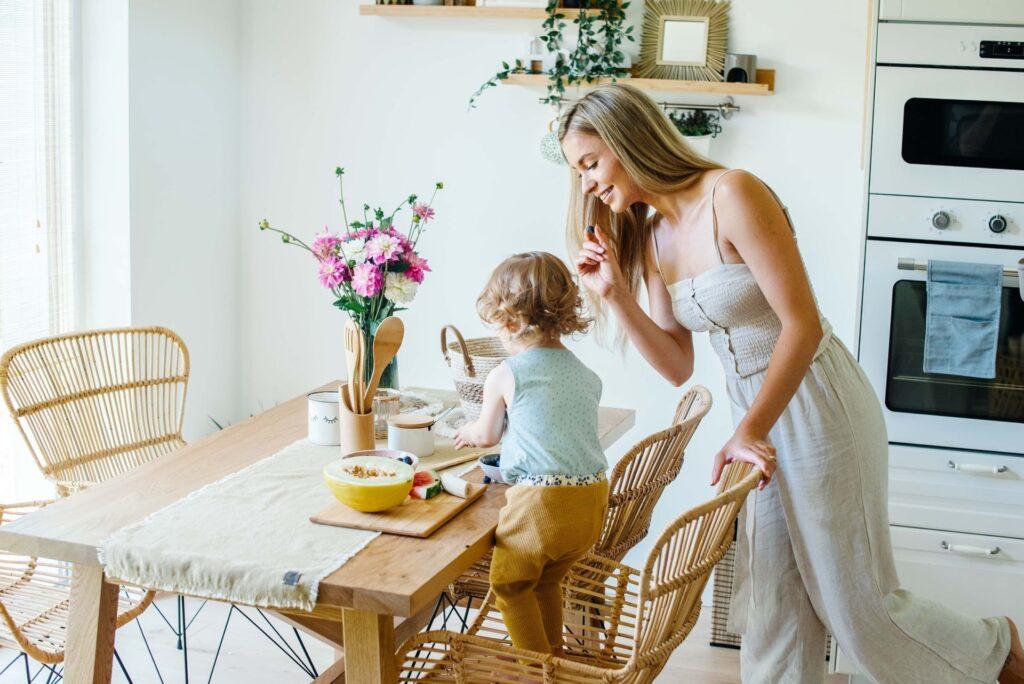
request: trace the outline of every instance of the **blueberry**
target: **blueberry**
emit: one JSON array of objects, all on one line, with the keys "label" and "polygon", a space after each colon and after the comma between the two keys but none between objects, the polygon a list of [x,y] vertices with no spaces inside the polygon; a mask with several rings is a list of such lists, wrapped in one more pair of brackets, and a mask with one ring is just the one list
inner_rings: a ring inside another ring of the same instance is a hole
[{"label": "blueberry", "polygon": [[412,459],[409,455],[404,455],[399,458],[399,460],[409,465],[412,465]]},{"label": "blueberry", "polygon": [[488,476],[484,476],[483,481],[484,484],[488,484],[492,483],[492,479]]}]

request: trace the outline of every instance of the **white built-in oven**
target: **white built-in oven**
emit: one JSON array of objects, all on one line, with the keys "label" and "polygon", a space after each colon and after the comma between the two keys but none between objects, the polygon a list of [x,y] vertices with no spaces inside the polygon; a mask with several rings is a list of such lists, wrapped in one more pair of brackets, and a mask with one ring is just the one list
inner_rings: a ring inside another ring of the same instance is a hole
[{"label": "white built-in oven", "polygon": [[878,28],[871,160],[869,186],[871,194],[943,197],[1024,202],[1024,27],[883,23]]},{"label": "white built-in oven", "polygon": [[1017,277],[1005,277],[998,337],[996,377],[992,380],[928,373],[922,370],[927,310],[926,271],[916,269],[931,259],[996,264],[1015,270],[1018,259],[1024,258],[1024,246],[984,247],[872,239],[867,241],[859,357],[883,405],[890,443],[920,445],[1024,455],[1024,302],[1020,297]]}]

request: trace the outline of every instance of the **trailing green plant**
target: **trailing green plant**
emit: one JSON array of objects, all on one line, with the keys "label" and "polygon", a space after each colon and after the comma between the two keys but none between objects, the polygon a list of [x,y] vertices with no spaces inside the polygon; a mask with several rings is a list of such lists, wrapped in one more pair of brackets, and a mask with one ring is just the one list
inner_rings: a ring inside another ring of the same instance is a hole
[{"label": "trailing green plant", "polygon": [[687,114],[682,111],[674,111],[667,114],[682,136],[698,136],[711,135],[715,138],[722,130],[718,118],[709,114],[707,110],[690,110]]},{"label": "trailing green plant", "polygon": [[[546,8],[547,16],[542,25],[542,33],[539,37],[550,53],[556,56],[552,67],[545,72],[549,79],[546,96],[540,100],[545,104],[558,105],[567,87],[607,77],[613,80],[625,74],[622,64],[626,61],[621,47],[625,41],[634,42],[633,26],[625,26],[625,10],[631,5],[628,0],[620,5],[616,0],[581,0],[579,15],[572,21],[578,33],[577,47],[567,58],[563,47],[565,40],[564,31],[568,26],[557,0],[549,0]],[[480,86],[472,95],[468,106],[472,109],[483,92],[514,74],[529,73],[522,60],[518,59],[511,64],[502,61],[502,69]]]}]

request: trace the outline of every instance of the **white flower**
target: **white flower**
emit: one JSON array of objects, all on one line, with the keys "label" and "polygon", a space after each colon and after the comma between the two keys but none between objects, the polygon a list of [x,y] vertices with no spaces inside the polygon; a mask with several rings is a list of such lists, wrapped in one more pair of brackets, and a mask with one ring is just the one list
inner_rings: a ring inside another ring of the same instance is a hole
[{"label": "white flower", "polygon": [[341,244],[341,249],[344,255],[344,258],[350,261],[354,261],[357,266],[365,260],[365,239],[359,238],[354,238]]},{"label": "white flower", "polygon": [[418,284],[410,278],[401,273],[387,273],[385,280],[385,288],[384,293],[386,298],[398,304],[408,304],[413,300],[417,292]]}]

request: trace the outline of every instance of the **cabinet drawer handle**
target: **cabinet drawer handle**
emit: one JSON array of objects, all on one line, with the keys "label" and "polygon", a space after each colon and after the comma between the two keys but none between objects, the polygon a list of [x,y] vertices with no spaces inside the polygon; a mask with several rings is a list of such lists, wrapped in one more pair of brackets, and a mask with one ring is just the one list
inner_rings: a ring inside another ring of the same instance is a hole
[{"label": "cabinet drawer handle", "polygon": [[942,540],[941,545],[942,549],[954,553],[970,555],[992,556],[997,554],[1001,551],[999,547],[994,547],[989,549],[975,546],[954,544],[950,544]]},{"label": "cabinet drawer handle", "polygon": [[988,466],[965,463],[959,463],[949,460],[946,466],[953,470],[969,473],[986,474],[1000,474],[1008,471],[1008,466],[1004,465],[998,466]]}]

